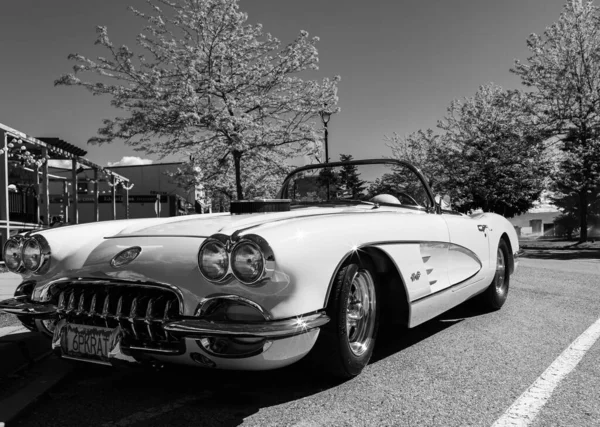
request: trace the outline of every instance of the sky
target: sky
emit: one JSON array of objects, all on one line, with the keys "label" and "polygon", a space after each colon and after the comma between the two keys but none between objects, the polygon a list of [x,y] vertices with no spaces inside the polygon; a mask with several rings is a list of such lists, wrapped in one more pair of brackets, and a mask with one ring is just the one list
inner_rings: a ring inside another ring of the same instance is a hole
[{"label": "sky", "polygon": [[[338,93],[340,113],[333,116],[329,124],[329,158],[336,159],[341,152],[363,159],[391,155],[384,137],[395,132],[403,136],[421,129],[434,128],[453,99],[473,96],[479,86],[492,82],[508,89],[521,88],[519,78],[509,71],[516,59],[527,60],[526,38],[532,33],[542,33],[546,27],[557,21],[566,0],[247,0],[240,0],[240,8],[249,14],[249,22],[263,24],[263,29],[288,44],[302,29],[319,38],[319,70],[305,76],[316,80],[341,75]],[[1,0],[0,53],[2,64],[0,75],[0,123],[36,137],[57,137],[88,151],[87,158],[100,165],[135,163],[141,160],[158,162],[179,161],[176,157],[161,159],[134,151],[120,141],[100,146],[87,144],[87,140],[95,135],[104,118],[114,117],[120,113],[111,107],[109,97],[93,96],[83,88],[52,85],[54,80],[71,70],[74,63],[66,59],[69,53],[78,53],[93,58],[107,54],[94,44],[98,24],[106,27],[114,45],[126,44],[135,51],[135,36],[142,30],[143,22],[126,10],[129,5],[147,11],[145,0]]]}]

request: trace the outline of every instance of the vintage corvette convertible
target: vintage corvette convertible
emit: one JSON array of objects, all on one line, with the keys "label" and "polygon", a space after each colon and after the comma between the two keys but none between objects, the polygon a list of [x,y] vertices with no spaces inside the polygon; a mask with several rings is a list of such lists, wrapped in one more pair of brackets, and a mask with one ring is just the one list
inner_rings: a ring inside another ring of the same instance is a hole
[{"label": "vintage corvette convertible", "polygon": [[24,277],[13,298],[0,302],[0,310],[16,314],[25,326],[50,336],[49,343],[57,354],[65,358],[110,365],[180,363],[223,369],[262,370],[286,366],[310,354],[331,373],[345,378],[359,374],[372,356],[379,324],[395,322],[412,328],[473,297],[484,309],[498,310],[507,298],[510,276],[517,268],[518,241],[514,229],[504,217],[487,213],[466,216],[440,208],[422,172],[407,162],[385,159],[322,164],[300,167],[286,177],[277,199],[232,202],[231,212],[168,218],[109,221],[37,231],[11,238],[4,246],[3,258],[8,268]]}]

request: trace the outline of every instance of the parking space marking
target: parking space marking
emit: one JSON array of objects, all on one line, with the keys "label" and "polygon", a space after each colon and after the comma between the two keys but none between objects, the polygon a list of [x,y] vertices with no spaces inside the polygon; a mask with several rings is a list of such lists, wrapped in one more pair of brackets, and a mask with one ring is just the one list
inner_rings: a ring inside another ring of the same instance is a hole
[{"label": "parking space marking", "polygon": [[530,425],[535,419],[537,415],[549,399],[555,389],[558,385],[578,364],[587,352],[600,337],[600,318],[585,331],[566,349],[561,354],[542,374],[511,406],[491,427],[503,427],[526,426]]},{"label": "parking space marking", "polygon": [[113,421],[103,424],[102,427],[125,427],[155,418],[162,415],[185,406],[188,402],[196,401],[203,398],[209,397],[211,393],[204,391],[199,391],[198,393],[192,396],[184,397],[162,406],[141,411],[132,414],[117,421]]}]

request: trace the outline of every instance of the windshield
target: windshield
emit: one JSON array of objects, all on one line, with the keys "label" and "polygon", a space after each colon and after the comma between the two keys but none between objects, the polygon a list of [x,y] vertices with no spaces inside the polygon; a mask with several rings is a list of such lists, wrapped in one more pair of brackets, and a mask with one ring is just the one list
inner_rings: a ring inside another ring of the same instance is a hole
[{"label": "windshield", "polygon": [[298,169],[288,176],[281,191],[281,198],[291,199],[293,205],[336,204],[363,203],[367,202],[382,205],[396,205],[415,208],[428,209],[434,205],[424,182],[414,169],[406,164],[390,160],[380,161],[359,161],[314,165]]}]

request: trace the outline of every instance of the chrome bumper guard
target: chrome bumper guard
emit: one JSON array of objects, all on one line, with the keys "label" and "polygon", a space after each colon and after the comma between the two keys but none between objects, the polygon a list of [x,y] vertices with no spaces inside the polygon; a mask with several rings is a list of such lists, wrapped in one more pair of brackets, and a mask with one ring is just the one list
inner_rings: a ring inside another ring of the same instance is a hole
[{"label": "chrome bumper guard", "polygon": [[266,322],[239,323],[227,322],[218,322],[201,319],[189,319],[179,320],[165,324],[164,329],[177,337],[196,338],[211,336],[224,337],[255,338],[263,338],[274,339],[291,337],[302,334],[311,330],[322,326],[329,322],[329,318],[324,312],[320,312],[283,320],[274,320]]},{"label": "chrome bumper guard", "polygon": [[523,249],[519,249],[518,251],[513,254],[514,259],[517,260],[524,254],[524,250]]},{"label": "chrome bumper guard", "polygon": [[175,336],[186,338],[198,338],[210,336],[225,337],[255,338],[276,339],[285,338],[299,335],[320,327],[328,323],[330,319],[326,314],[322,312],[311,314],[290,319],[247,323],[219,322],[202,319],[187,319],[165,323],[164,329]]},{"label": "chrome bumper guard", "polygon": [[26,297],[17,297],[11,299],[0,301],[0,311],[2,311],[10,314],[35,316],[36,318],[51,317],[57,313],[57,306],[50,304],[46,304],[32,303],[27,301]]},{"label": "chrome bumper guard", "polygon": [[[210,336],[231,337],[259,338],[274,339],[290,337],[304,333],[327,324],[330,319],[323,311],[290,319],[247,323],[237,323],[224,321],[219,322],[198,318],[191,318],[172,321],[164,323],[164,329],[175,336],[185,338],[194,338]],[[0,310],[11,314],[31,316],[38,318],[51,317],[58,313],[57,306],[49,304],[30,303],[19,297],[11,299],[0,301]]]}]

